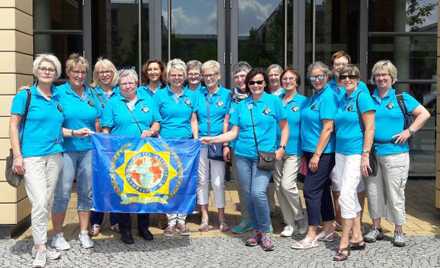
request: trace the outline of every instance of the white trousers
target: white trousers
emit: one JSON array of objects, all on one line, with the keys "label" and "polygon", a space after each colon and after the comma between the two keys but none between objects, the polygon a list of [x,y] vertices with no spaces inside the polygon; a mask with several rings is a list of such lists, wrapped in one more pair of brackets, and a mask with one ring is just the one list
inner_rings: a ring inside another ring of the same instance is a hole
[{"label": "white trousers", "polygon": [[221,161],[208,159],[208,150],[207,146],[202,146],[200,152],[200,156],[198,174],[199,179],[198,182],[197,195],[198,205],[208,205],[209,199],[209,182],[211,182],[211,186],[213,190],[216,208],[224,208],[225,204],[224,182],[225,172],[225,162]]},{"label": "white trousers", "polygon": [[286,156],[281,160],[277,160],[275,163],[275,169],[273,173],[273,177],[275,185],[275,192],[277,196],[280,206],[284,221],[288,225],[294,225],[296,221],[300,220],[304,218],[304,211],[301,204],[299,190],[297,184],[297,179],[300,162],[300,157],[296,156]]},{"label": "white trousers", "polygon": [[397,225],[404,225],[406,216],[405,209],[405,190],[409,169],[409,154],[407,153],[378,157],[378,171],[377,176],[365,178],[368,197],[368,202],[370,217],[373,219],[378,219],[386,216],[387,220]]},{"label": "white trousers", "polygon": [[345,219],[354,219],[361,210],[361,207],[358,199],[357,190],[359,185],[362,181],[361,168],[361,155],[345,155],[337,153],[335,155],[335,175],[338,179],[340,183],[340,195],[338,200],[341,210],[341,217]]},{"label": "white trousers", "polygon": [[56,154],[52,155],[39,157],[30,157],[24,158],[24,166],[25,170],[24,179],[25,188],[32,207],[31,218],[33,239],[35,244],[45,244],[47,241],[47,235],[49,211],[51,210],[55,188],[63,163],[61,154]]}]

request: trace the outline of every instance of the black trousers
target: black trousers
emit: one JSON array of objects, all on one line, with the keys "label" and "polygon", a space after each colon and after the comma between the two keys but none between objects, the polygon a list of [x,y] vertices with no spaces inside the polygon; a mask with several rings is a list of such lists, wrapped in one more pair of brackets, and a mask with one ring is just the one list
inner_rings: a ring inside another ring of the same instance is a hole
[{"label": "black trousers", "polygon": [[[318,164],[318,170],[313,173],[308,168],[307,174],[304,180],[304,197],[306,202],[309,226],[310,225],[318,226],[322,221],[330,221],[335,219],[334,211],[330,187],[331,183],[330,174],[335,164],[335,157],[334,152],[330,154],[322,154]],[[309,152],[303,152],[307,160],[307,164],[314,154]]]},{"label": "black trousers", "polygon": [[[131,222],[131,214],[129,213],[118,213],[118,216],[119,228],[121,232],[131,232],[131,227],[132,229]],[[149,214],[147,213],[140,213],[142,214],[137,214],[138,225],[138,229],[141,230],[148,229],[149,227]]]}]

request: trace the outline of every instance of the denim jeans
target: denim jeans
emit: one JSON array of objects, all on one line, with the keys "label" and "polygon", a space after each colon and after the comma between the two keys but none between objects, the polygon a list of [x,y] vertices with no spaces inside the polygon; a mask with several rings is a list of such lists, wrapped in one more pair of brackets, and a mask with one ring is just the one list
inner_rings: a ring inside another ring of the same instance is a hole
[{"label": "denim jeans", "polygon": [[78,211],[89,211],[92,204],[92,193],[91,189],[92,179],[92,151],[86,151],[84,152],[76,152],[64,153],[63,161],[64,165],[56,186],[54,198],[53,213],[62,213],[66,211],[70,198],[74,177],[76,179],[78,199],[77,206]]},{"label": "denim jeans", "polygon": [[250,159],[236,156],[236,160],[237,170],[240,186],[244,194],[247,201],[247,208],[249,215],[249,219],[251,224],[255,230],[266,233],[270,232],[271,222],[270,215],[270,211],[267,194],[267,189],[271,176],[271,172],[258,169],[257,166],[257,160]]}]

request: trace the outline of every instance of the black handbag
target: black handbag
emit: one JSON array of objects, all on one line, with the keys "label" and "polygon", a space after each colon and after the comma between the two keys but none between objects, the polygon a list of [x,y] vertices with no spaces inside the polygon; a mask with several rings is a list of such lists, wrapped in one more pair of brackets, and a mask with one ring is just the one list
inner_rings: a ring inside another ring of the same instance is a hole
[{"label": "black handbag", "polygon": [[[17,174],[13,169],[13,164],[14,160],[13,151],[11,147],[9,154],[6,158],[5,178],[9,185],[13,186],[14,187],[18,187],[23,180],[25,176]],[[29,88],[27,88],[26,91],[27,94],[24,114],[23,114],[21,122],[21,127],[20,148],[21,148],[23,141],[23,137],[24,129],[29,109],[31,97],[31,93]]]},{"label": "black handbag", "polygon": [[[216,144],[209,144],[208,147],[208,159],[220,161],[224,161],[223,154],[223,144],[218,143]],[[210,103],[208,97],[209,96],[206,96],[207,110],[207,115],[208,123],[207,121],[208,127],[208,136],[210,136]]]},{"label": "black handbag", "polygon": [[253,116],[252,107],[249,108],[249,109],[251,117],[253,132],[254,140],[258,157],[257,168],[268,171],[273,171],[275,166],[275,161],[276,157],[274,152],[263,152],[259,151],[258,146],[258,144],[256,136],[255,125]]},{"label": "black handbag", "polygon": [[[376,176],[377,174],[378,168],[378,164],[377,157],[376,157],[374,144],[373,144],[370,150],[369,157],[369,163],[371,171],[369,172],[369,176]],[[357,112],[361,129],[364,133],[365,136],[365,128],[359,108],[359,102],[358,104],[359,95],[359,93],[356,98],[356,104]]]}]

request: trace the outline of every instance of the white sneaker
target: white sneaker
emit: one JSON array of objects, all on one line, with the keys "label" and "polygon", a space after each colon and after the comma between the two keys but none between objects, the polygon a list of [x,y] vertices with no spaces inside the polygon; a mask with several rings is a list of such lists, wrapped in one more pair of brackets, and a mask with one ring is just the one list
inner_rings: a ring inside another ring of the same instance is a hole
[{"label": "white sneaker", "polygon": [[43,251],[37,251],[34,259],[32,265],[32,267],[36,268],[37,267],[42,268],[40,267],[45,267],[46,263],[47,251],[45,250],[41,250]]},{"label": "white sneaker", "polygon": [[86,230],[84,234],[82,231],[81,231],[78,237],[79,240],[81,245],[84,249],[88,249],[93,247],[94,246],[94,242],[93,241],[88,234]]},{"label": "white sneaker", "polygon": [[52,237],[51,247],[61,251],[65,250],[69,250],[71,247],[70,245],[65,239],[62,232],[61,233],[55,234],[53,238]]},{"label": "white sneaker", "polygon": [[[46,255],[47,259],[52,260],[56,260],[60,258],[61,257],[61,253],[58,251],[54,249],[48,248],[46,248]],[[36,258],[37,251],[35,247],[32,247],[32,258]]]},{"label": "white sneaker", "polygon": [[281,237],[291,237],[293,234],[295,230],[295,228],[291,225],[286,225],[283,230],[280,234]]}]

